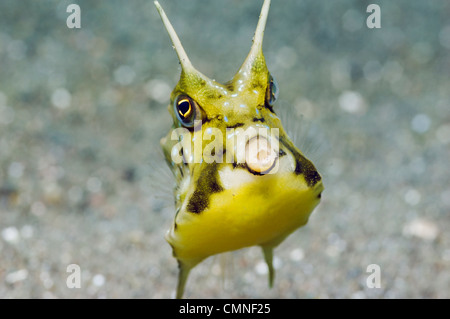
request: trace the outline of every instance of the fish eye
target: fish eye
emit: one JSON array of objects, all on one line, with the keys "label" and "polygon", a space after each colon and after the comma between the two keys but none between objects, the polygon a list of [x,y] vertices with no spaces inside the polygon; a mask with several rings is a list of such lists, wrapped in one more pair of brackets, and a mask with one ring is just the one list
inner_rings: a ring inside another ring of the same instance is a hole
[{"label": "fish eye", "polygon": [[177,97],[174,103],[174,110],[177,118],[183,126],[188,127],[192,127],[196,118],[196,105],[194,101],[190,97],[186,95],[181,95]]},{"label": "fish eye", "polygon": [[267,88],[266,95],[266,103],[270,106],[272,107],[277,99],[279,94],[278,84],[277,83],[275,79],[270,75]]}]

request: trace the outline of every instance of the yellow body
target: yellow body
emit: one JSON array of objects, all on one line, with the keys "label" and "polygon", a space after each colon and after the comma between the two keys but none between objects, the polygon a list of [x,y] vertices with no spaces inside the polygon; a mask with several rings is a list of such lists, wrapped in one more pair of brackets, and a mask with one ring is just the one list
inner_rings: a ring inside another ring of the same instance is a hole
[{"label": "yellow body", "polygon": [[176,219],[177,232],[172,227],[167,236],[167,240],[175,247],[176,257],[193,266],[206,257],[219,253],[256,245],[276,245],[289,234],[306,223],[311,212],[318,202],[317,194],[306,189],[301,190],[302,185],[293,181],[289,173],[284,173],[283,176],[266,175],[251,183],[247,183],[239,187],[226,190],[216,196],[212,195],[210,209],[203,211],[201,217],[190,214],[179,214]]},{"label": "yellow body", "polygon": [[[190,62],[173,28],[159,4],[155,3],[173,43],[182,67],[180,80],[171,95],[171,102],[168,108],[174,120],[173,126],[161,143],[168,164],[176,178],[177,184],[174,191],[176,212],[173,224],[165,237],[173,249],[173,254],[179,264],[179,275],[177,297],[181,298],[190,270],[207,257],[220,253],[257,245],[262,247],[269,270],[269,286],[273,283],[274,273],[272,262],[273,249],[295,230],[307,223],[309,216],[320,200],[323,187],[321,178],[315,167],[294,145],[284,130],[281,122],[274,110],[274,105],[278,91],[276,83],[267,68],[262,50],[262,38],[271,0],[265,0],[249,55],[231,82],[222,84],[210,79],[195,69]],[[263,152],[239,161],[239,148],[252,149],[263,144]],[[242,134],[244,130],[250,134],[241,143],[227,143]],[[278,130],[276,135],[264,135],[259,129]],[[219,142],[222,146],[211,147],[210,141]],[[176,157],[184,159],[177,162]],[[214,137],[210,135],[214,128]],[[183,142],[183,147],[177,148]]]}]

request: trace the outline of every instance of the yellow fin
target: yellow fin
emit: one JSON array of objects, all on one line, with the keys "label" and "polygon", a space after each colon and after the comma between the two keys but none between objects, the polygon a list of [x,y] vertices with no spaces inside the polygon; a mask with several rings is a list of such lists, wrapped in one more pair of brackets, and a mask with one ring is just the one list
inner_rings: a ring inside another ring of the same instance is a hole
[{"label": "yellow fin", "polygon": [[273,251],[274,247],[270,246],[262,246],[263,254],[264,254],[264,258],[268,268],[268,285],[270,289],[271,287],[272,289],[274,280],[275,272],[273,265]]},{"label": "yellow fin", "polygon": [[184,291],[189,274],[192,268],[183,263],[179,261],[178,260],[179,271],[177,289],[176,295],[176,299],[182,299],[184,292]]}]

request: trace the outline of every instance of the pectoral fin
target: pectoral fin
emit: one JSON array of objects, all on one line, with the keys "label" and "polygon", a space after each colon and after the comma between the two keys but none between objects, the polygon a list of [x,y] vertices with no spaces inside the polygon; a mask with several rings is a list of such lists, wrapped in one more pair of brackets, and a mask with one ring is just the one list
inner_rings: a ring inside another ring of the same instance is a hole
[{"label": "pectoral fin", "polygon": [[184,264],[180,261],[178,261],[179,270],[178,279],[177,290],[176,295],[176,299],[182,299],[184,292],[185,286],[190,272],[192,268]]},{"label": "pectoral fin", "polygon": [[264,254],[264,258],[268,268],[268,282],[269,288],[272,288],[275,274],[275,271],[273,267],[273,251],[274,247],[272,246],[262,246],[263,254]]}]

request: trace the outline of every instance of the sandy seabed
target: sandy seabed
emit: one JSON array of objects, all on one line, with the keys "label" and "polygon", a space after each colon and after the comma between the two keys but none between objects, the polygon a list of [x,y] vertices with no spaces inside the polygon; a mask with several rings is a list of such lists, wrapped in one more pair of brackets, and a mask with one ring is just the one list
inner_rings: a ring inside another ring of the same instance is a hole
[{"label": "sandy seabed", "polygon": [[[286,125],[302,151],[315,163],[323,177],[325,188],[321,202],[307,225],[290,236],[275,252],[276,281],[272,289],[267,288],[267,272],[259,249],[255,247],[210,258],[193,270],[184,296],[192,298],[450,298],[450,169],[450,3],[446,1],[377,1],[381,8],[382,29],[366,28],[366,7],[359,1],[273,0],[265,35],[264,50],[268,66],[280,85],[280,99],[274,110],[288,116]],[[173,182],[160,154],[159,139],[166,134],[172,122],[167,110],[170,92],[176,83],[181,69],[152,1],[77,1],[82,10],[81,29],[67,29],[66,22],[68,1],[5,1],[0,2],[0,298],[172,298],[176,284],[177,264],[164,237],[174,215],[171,190]],[[248,53],[262,1],[161,1],[196,68],[223,83],[231,78]],[[67,267],[73,263],[81,267],[80,288],[69,289]],[[378,264],[381,275],[380,289],[367,287],[368,265]]]}]

